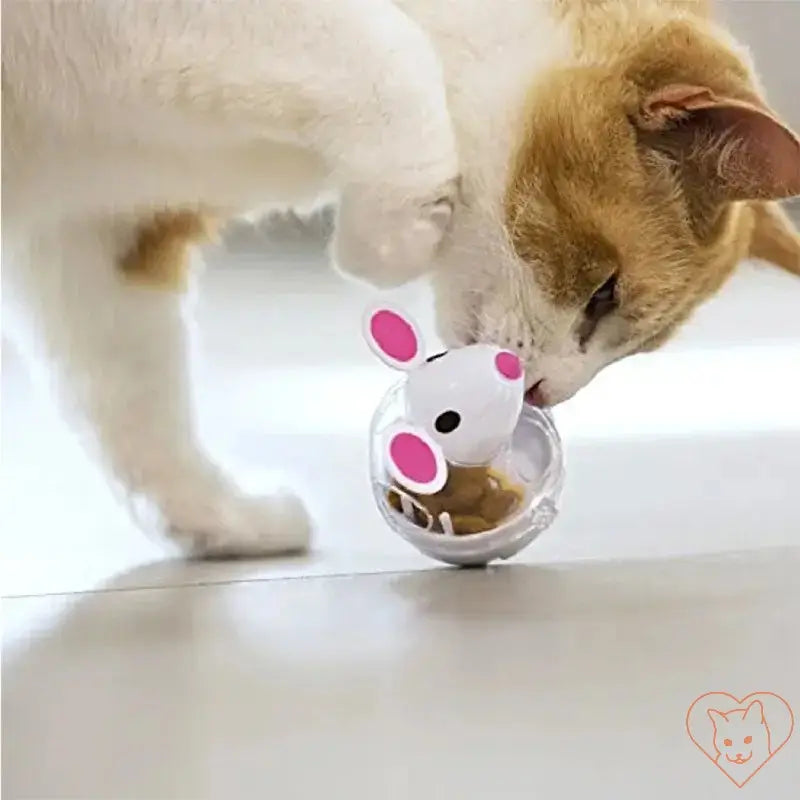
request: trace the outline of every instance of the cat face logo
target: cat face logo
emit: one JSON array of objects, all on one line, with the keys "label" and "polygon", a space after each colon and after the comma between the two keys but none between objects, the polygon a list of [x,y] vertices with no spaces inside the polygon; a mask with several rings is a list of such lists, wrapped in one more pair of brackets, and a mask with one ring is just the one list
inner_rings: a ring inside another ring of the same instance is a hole
[{"label": "cat face logo", "polygon": [[793,731],[794,721],[792,709],[783,698],[773,693],[766,692],[752,693],[741,699],[724,692],[710,692],[700,696],[690,705],[686,718],[687,732],[694,743],[736,786],[742,787],[785,745]]}]

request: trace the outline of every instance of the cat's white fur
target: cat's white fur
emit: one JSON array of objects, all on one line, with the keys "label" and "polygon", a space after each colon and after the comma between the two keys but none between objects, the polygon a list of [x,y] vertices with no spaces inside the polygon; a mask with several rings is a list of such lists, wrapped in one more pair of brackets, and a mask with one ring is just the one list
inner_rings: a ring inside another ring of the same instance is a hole
[{"label": "cat's white fur", "polygon": [[114,266],[153,209],[198,207],[231,216],[262,207],[310,204],[335,194],[341,197],[333,254],[342,268],[380,286],[402,283],[427,269],[450,216],[459,170],[467,206],[456,213],[438,298],[445,334],[463,339],[473,297],[511,269],[501,219],[505,169],[521,98],[538,64],[556,57],[565,44],[544,3],[527,0],[498,4],[477,0],[235,0],[129,0],[3,2],[3,314],[18,342],[45,362],[67,405],[89,422],[103,456],[128,492],[145,496],[157,505],[171,534],[191,552],[253,554],[303,548],[309,537],[309,522],[302,502],[292,495],[247,498],[202,449],[194,432],[184,302],[176,294],[126,283]]}]

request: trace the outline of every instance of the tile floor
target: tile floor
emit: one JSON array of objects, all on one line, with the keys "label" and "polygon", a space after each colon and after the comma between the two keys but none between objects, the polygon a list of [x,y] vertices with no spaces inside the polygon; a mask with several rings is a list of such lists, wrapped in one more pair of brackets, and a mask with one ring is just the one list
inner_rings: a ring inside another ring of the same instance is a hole
[{"label": "tile floor", "polygon": [[[326,272],[316,241],[286,239],[268,248],[253,231],[212,255],[198,307],[203,360],[198,372],[203,433],[250,484],[259,485],[281,467],[307,490],[318,522],[317,541],[309,557],[259,562],[184,565],[130,524],[69,432],[32,388],[11,349],[4,350],[0,489],[3,563],[3,794],[9,798],[99,798],[398,797],[731,797],[738,789],[689,741],[683,722],[690,700],[706,691],[775,691],[800,710],[800,503],[793,502],[800,468],[800,282],[766,268],[747,266],[667,350],[610,368],[555,416],[567,448],[568,474],[562,514],[552,529],[512,562],[484,571],[451,571],[429,562],[384,528],[368,497],[365,434],[372,408],[393,376],[373,360],[359,340],[358,317],[366,295]],[[789,798],[800,781],[800,734],[743,789],[749,797]],[[397,297],[430,327],[431,309],[425,286],[407,288]]]}]

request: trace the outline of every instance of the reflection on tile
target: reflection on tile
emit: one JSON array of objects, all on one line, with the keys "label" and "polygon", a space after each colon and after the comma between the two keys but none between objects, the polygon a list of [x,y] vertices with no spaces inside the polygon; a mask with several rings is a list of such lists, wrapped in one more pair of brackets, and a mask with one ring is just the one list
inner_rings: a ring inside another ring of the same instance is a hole
[{"label": "reflection on tile", "polygon": [[[757,555],[616,564],[502,567],[486,571],[445,571],[266,582],[9,600],[5,605],[3,789],[7,797],[116,798],[348,797],[504,797],[724,798],[733,787],[688,741],[683,722],[690,701],[706,691],[773,691],[800,705],[800,646],[795,623],[800,610],[800,550],[764,551]],[[752,781],[752,797],[789,798],[800,777],[795,742]]]}]

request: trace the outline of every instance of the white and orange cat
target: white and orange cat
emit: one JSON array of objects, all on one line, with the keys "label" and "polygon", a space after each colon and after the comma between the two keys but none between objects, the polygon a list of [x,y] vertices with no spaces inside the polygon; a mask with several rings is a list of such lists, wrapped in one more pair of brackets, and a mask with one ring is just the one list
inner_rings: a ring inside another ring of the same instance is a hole
[{"label": "white and orange cat", "polygon": [[183,296],[187,247],[227,219],[257,208],[308,205],[332,198],[339,204],[332,255],[342,270],[382,287],[432,272],[442,336],[451,344],[488,339],[514,348],[525,358],[530,401],[549,405],[567,399],[607,363],[663,343],[700,302],[717,290],[743,256],[762,256],[800,274],[800,239],[774,201],[800,193],[800,142],[768,107],[747,53],[705,15],[705,3],[675,0],[236,0],[83,0],[3,0],[3,314],[18,342],[45,360],[65,402],[87,420],[108,465],[131,493],[147,496],[160,511],[169,535],[195,554],[260,554],[303,548],[311,529],[302,501],[293,494],[249,499],[200,446],[194,429]]},{"label": "white and orange cat", "polygon": [[724,712],[709,708],[707,713],[714,726],[714,747],[717,754],[715,763],[739,785],[747,781],[771,756],[770,730],[764,716],[763,704],[758,700],[754,700],[745,708],[739,708]]}]

